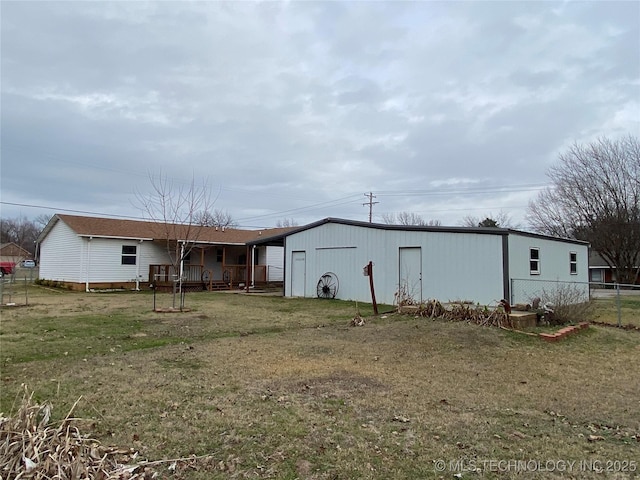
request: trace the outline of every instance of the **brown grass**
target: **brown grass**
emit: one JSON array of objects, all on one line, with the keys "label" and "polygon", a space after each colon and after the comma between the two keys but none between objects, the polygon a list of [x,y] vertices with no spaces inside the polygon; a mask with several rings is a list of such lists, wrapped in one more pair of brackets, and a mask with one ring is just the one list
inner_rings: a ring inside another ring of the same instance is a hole
[{"label": "brown grass", "polygon": [[[366,325],[350,327],[356,308],[348,302],[304,300],[218,294],[187,296],[188,314],[152,314],[149,295],[93,295],[65,293],[44,295],[33,307],[2,312],[2,409],[9,411],[22,382],[30,385],[38,399],[50,400],[60,416],[82,395],[75,414],[91,421],[91,435],[105,444],[137,450],[140,459],[155,460],[204,456],[207,460],[180,464],[174,471],[159,467],[162,478],[204,479],[222,478],[452,478],[453,472],[471,476],[466,470],[481,468],[485,478],[512,478],[516,473],[492,467],[491,461],[531,460],[546,461],[638,461],[640,382],[634,365],[640,354],[640,334],[598,327],[554,345],[494,328],[390,314],[372,318],[370,306],[358,305]],[[523,478],[561,478],[558,472],[525,471]],[[599,473],[582,469],[562,478],[603,478]],[[46,356],[37,356],[49,342],[57,345]],[[629,463],[618,478],[631,478]],[[437,471],[438,460],[446,461],[446,471]],[[97,332],[96,322],[107,326]]]}]

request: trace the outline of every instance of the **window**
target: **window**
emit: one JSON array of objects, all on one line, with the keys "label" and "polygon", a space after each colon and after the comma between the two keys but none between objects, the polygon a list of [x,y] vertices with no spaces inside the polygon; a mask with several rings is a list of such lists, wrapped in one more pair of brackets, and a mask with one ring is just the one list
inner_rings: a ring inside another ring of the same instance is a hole
[{"label": "window", "polygon": [[223,259],[223,249],[219,248],[216,251],[216,262],[218,263],[222,263]]},{"label": "window", "polygon": [[532,247],[530,250],[530,274],[540,274],[540,255],[539,248]]},{"label": "window", "polygon": [[577,275],[577,252],[570,252],[569,257],[570,274],[575,275]]},{"label": "window", "polygon": [[121,265],[136,265],[137,246],[133,245],[122,245],[122,252]]}]

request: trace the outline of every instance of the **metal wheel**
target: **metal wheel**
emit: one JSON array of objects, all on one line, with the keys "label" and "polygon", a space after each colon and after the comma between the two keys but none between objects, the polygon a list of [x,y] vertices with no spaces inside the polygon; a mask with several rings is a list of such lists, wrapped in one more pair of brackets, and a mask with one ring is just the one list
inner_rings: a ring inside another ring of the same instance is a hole
[{"label": "metal wheel", "polygon": [[317,294],[318,298],[322,298],[331,299],[335,298],[338,291],[339,284],[337,274],[330,272],[328,272],[322,275],[317,284]]},{"label": "metal wheel", "polygon": [[204,283],[208,283],[211,277],[211,271],[209,270],[203,270],[201,278]]}]

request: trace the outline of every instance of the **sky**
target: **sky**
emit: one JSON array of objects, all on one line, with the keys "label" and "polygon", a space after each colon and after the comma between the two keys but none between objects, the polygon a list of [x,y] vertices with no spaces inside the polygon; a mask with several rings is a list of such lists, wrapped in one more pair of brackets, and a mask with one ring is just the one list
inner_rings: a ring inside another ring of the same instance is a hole
[{"label": "sky", "polygon": [[0,1],[1,41],[1,143],[0,218],[10,218],[69,213],[134,218],[147,218],[141,201],[162,178],[174,188],[205,187],[215,201],[213,208],[228,213],[243,228],[268,228],[287,220],[302,225],[328,217],[368,221],[371,208],[373,222],[384,222],[382,217],[406,211],[445,225],[461,225],[465,217],[508,216],[511,225],[527,230],[526,207],[551,181],[546,171],[571,144],[640,133],[640,2],[357,1],[219,2],[44,2]]}]

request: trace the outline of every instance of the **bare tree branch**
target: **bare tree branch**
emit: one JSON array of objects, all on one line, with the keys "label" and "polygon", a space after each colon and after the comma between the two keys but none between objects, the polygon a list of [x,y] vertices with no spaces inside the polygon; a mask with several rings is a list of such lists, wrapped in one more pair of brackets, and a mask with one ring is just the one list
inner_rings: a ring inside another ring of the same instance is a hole
[{"label": "bare tree branch", "polygon": [[213,212],[202,211],[197,213],[195,216],[198,224],[211,227],[237,227],[238,223],[237,222],[228,211],[224,211],[216,208]]},{"label": "bare tree branch", "polygon": [[276,227],[280,228],[285,227],[291,227],[298,226],[298,223],[292,218],[285,218],[281,220],[277,220]]},{"label": "bare tree branch", "polygon": [[410,212],[400,212],[396,214],[392,213],[382,215],[383,223],[391,225],[418,226],[440,226],[441,222],[438,220],[424,220],[423,217],[418,214]]},{"label": "bare tree branch", "polygon": [[510,216],[505,211],[501,211],[496,214],[490,213],[483,218],[469,215],[465,216],[461,222],[462,226],[469,227],[488,227],[511,228],[520,228],[519,224],[514,224]]},{"label": "bare tree branch", "polygon": [[630,135],[617,140],[602,138],[585,145],[575,143],[565,152],[559,156],[559,163],[547,171],[553,185],[539,193],[537,199],[529,204],[527,219],[534,231],[588,241],[610,266],[616,269],[619,283],[636,283],[640,272],[640,143],[637,138]]},{"label": "bare tree branch", "polygon": [[154,233],[155,238],[161,238],[166,241],[167,252],[172,264],[177,271],[182,260],[188,256],[200,237],[206,225],[201,220],[212,217],[211,210],[212,204],[210,191],[206,181],[198,184],[194,175],[189,183],[185,185],[173,181],[161,173],[157,175],[148,174],[152,190],[148,193],[144,194],[137,192],[136,196],[143,215],[156,224],[157,229]]}]

